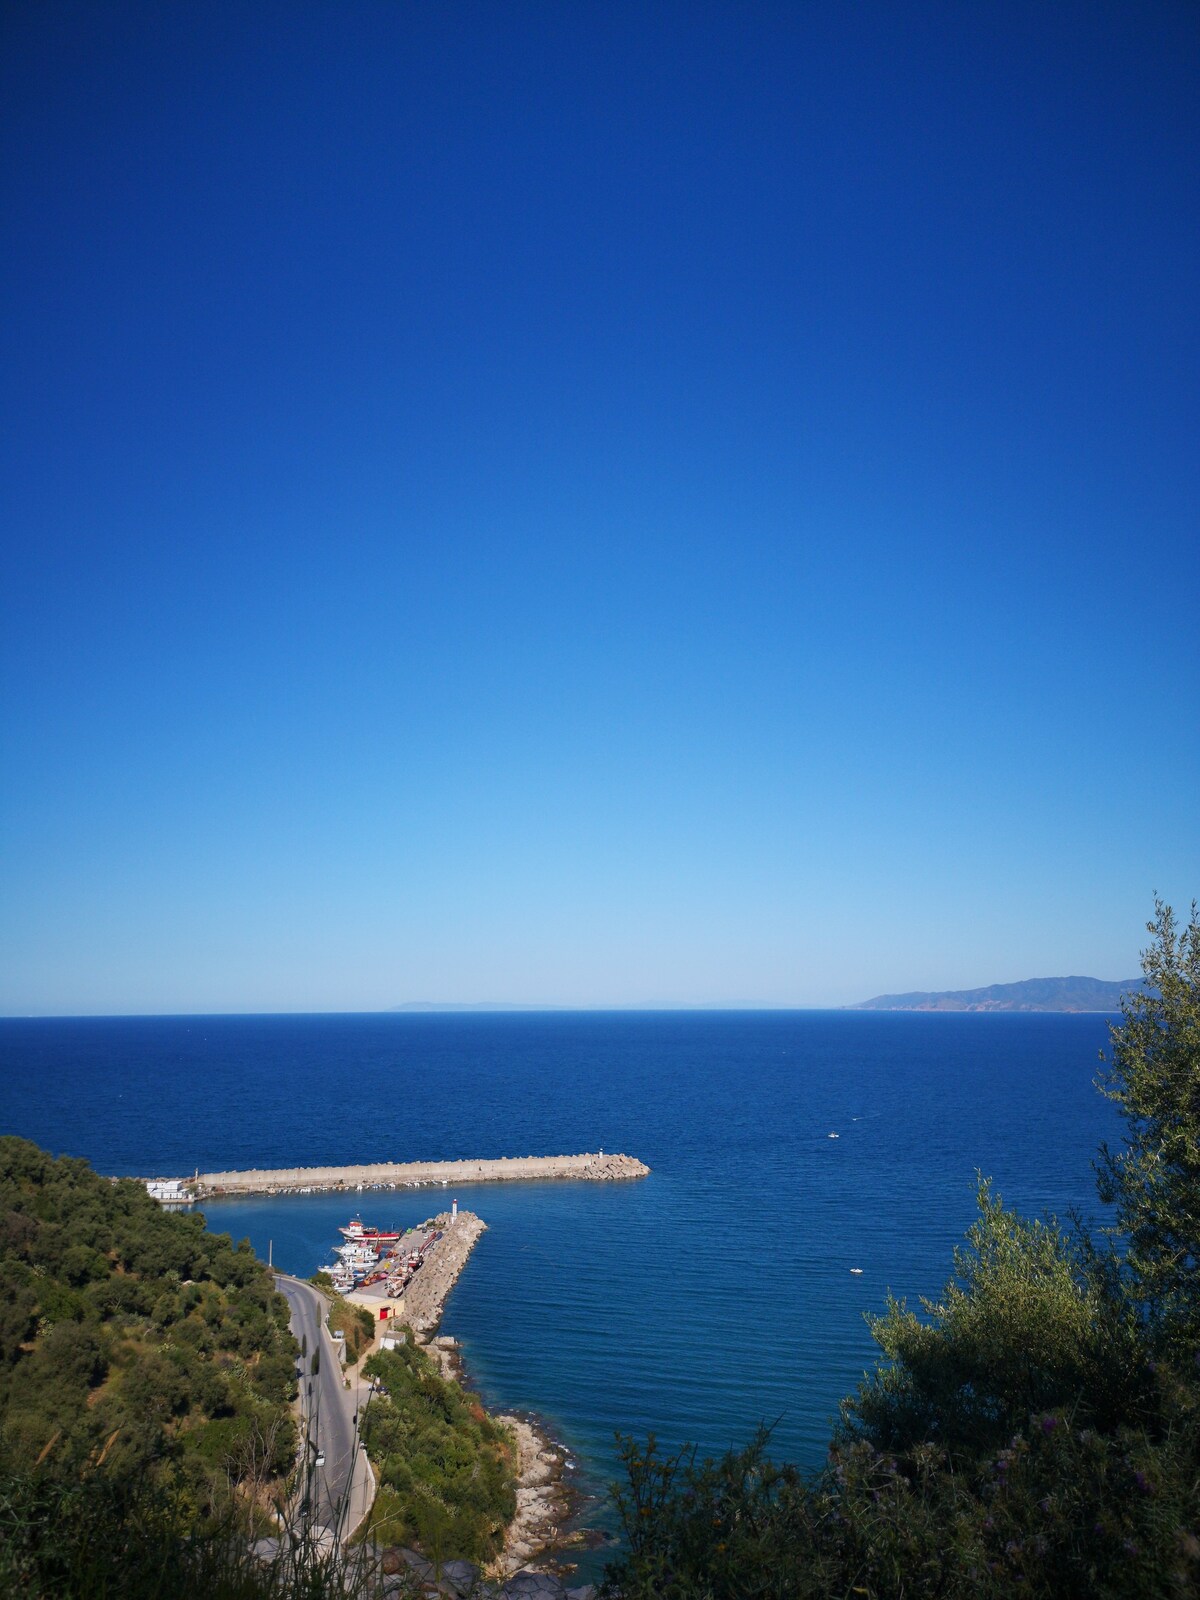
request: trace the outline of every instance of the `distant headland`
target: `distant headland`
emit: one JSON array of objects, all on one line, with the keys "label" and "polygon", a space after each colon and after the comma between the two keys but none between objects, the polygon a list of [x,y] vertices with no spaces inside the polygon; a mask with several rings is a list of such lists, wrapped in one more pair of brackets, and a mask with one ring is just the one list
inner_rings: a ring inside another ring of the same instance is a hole
[{"label": "distant headland", "polygon": [[1145,991],[1146,985],[1141,978],[1110,982],[1080,975],[1033,979],[958,991],[918,992],[879,996],[856,1004],[846,1009],[903,1011],[1116,1013],[1123,995]]}]

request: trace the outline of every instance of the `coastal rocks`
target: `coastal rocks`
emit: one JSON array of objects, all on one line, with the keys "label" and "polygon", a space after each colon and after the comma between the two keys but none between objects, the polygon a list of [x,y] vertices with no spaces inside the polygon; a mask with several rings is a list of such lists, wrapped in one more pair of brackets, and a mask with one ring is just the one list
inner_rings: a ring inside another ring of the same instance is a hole
[{"label": "coastal rocks", "polygon": [[503,1600],[564,1600],[566,1592],[561,1580],[550,1574],[531,1570],[523,1570],[506,1580],[499,1593]]},{"label": "coastal rocks", "polygon": [[595,1600],[596,1590],[594,1585],[589,1584],[567,1589],[560,1579],[549,1573],[528,1569],[511,1576],[497,1592],[498,1600]]},{"label": "coastal rocks", "polygon": [[512,1431],[517,1449],[516,1513],[507,1533],[503,1555],[493,1569],[502,1577],[515,1573],[533,1558],[559,1542],[559,1535],[569,1512],[567,1493],[561,1477],[562,1457],[528,1420],[504,1414],[495,1419]]},{"label": "coastal rocks", "polygon": [[390,1547],[383,1552],[378,1569],[384,1576],[380,1592],[384,1600],[437,1600],[491,1600],[494,1591],[482,1582],[479,1568],[467,1561],[449,1560],[438,1566],[413,1549]]},{"label": "coastal rocks", "polygon": [[380,1593],[384,1600],[453,1600],[595,1600],[596,1589],[592,1584],[567,1589],[561,1579],[550,1573],[524,1568],[512,1574],[499,1585],[486,1581],[477,1565],[461,1560],[450,1560],[437,1565],[413,1550],[393,1547],[385,1551],[378,1570],[383,1575]]},{"label": "coastal rocks", "polygon": [[477,1587],[481,1578],[481,1569],[466,1560],[451,1560],[443,1563],[440,1570],[440,1575],[443,1582],[450,1584],[460,1596],[469,1596]]}]

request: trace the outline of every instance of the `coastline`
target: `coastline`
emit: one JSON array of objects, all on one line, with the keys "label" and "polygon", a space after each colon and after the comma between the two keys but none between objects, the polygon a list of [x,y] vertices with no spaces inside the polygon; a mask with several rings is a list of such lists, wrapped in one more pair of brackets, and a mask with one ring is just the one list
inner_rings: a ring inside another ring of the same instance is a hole
[{"label": "coastline", "polygon": [[178,1199],[195,1201],[222,1196],[266,1194],[275,1195],[422,1187],[440,1185],[549,1180],[620,1181],[647,1176],[651,1169],[635,1157],[601,1152],[571,1155],[511,1157],[431,1162],[373,1163],[354,1165],[218,1171],[174,1179],[141,1179],[149,1185],[174,1191]]},{"label": "coastline", "polygon": [[[567,1450],[550,1432],[543,1420],[528,1412],[489,1412],[493,1419],[511,1432],[516,1452],[516,1513],[505,1531],[503,1549],[487,1573],[500,1581],[522,1570],[550,1570],[572,1567],[570,1550],[586,1543],[586,1529],[568,1529],[580,1499],[566,1478]],[[410,1327],[415,1344],[435,1360],[443,1375],[470,1390],[470,1380],[457,1339],[438,1333],[448,1297],[487,1225],[473,1212],[461,1211],[454,1215],[443,1211],[428,1222],[441,1230],[444,1235],[394,1308],[395,1322]],[[373,1311],[387,1303],[382,1297],[352,1290],[343,1298]],[[359,1374],[363,1363],[379,1346],[380,1336],[391,1328],[390,1321],[377,1321],[376,1337],[355,1366]]]},{"label": "coastline", "polygon": [[[568,1481],[565,1470],[569,1452],[552,1434],[543,1419],[530,1412],[489,1411],[494,1420],[511,1431],[517,1452],[516,1474],[517,1510],[505,1533],[503,1550],[487,1571],[487,1576],[502,1580],[522,1570],[559,1571],[573,1567],[571,1551],[584,1545],[588,1530],[569,1528],[581,1498]],[[438,1362],[443,1375],[471,1390],[471,1379],[459,1344],[450,1336],[438,1336],[423,1346]]]}]

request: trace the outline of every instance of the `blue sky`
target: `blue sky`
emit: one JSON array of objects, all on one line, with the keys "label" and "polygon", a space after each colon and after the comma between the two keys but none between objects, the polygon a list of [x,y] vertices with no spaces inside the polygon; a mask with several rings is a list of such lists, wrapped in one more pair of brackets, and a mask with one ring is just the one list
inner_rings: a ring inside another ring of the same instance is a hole
[{"label": "blue sky", "polygon": [[582,1004],[842,1004],[883,990],[954,987],[1066,972],[1129,976],[1155,889],[1182,906],[1200,891],[1200,449],[1200,15],[1193,5],[233,4],[13,4],[2,20],[3,304],[0,1010],[25,1013],[378,1008],[414,999]]}]

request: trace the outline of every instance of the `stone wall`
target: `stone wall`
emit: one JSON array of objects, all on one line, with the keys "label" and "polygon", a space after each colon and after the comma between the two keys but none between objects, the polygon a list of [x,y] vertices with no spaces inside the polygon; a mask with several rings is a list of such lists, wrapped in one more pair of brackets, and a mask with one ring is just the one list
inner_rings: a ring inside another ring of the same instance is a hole
[{"label": "stone wall", "polygon": [[599,1153],[577,1155],[508,1157],[498,1159],[416,1163],[379,1163],[339,1167],[307,1167],[202,1173],[192,1180],[184,1180],[196,1198],[222,1194],[281,1193],[340,1190],[357,1192],[358,1188],[413,1187],[506,1181],[540,1181],[554,1179],[612,1181],[646,1176],[651,1170],[642,1162],[628,1155]]}]

